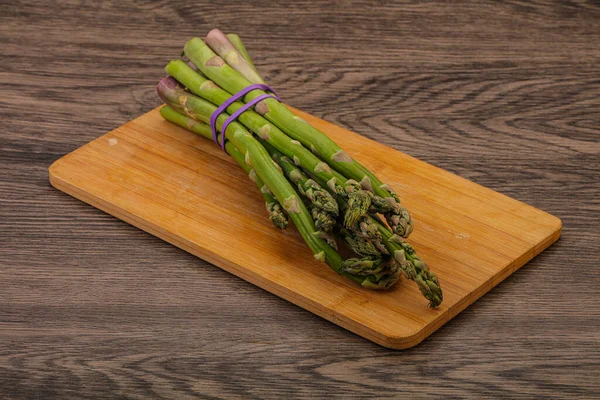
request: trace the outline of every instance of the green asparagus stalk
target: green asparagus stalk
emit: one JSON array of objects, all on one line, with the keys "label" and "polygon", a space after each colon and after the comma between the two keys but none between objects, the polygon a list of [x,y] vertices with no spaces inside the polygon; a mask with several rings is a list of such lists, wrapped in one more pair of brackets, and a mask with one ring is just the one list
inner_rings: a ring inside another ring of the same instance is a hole
[{"label": "green asparagus stalk", "polygon": [[[333,270],[366,287],[374,289],[388,288],[390,279],[386,276],[381,279],[371,275],[366,277],[350,274],[342,270],[343,260],[337,251],[323,240],[319,232],[317,231],[306,207],[277,165],[258,141],[240,123],[232,122],[224,133],[226,137],[245,157],[245,162],[253,167],[258,177],[262,179],[278,201],[285,209],[317,260],[326,262]],[[214,105],[187,92],[184,87],[178,85],[174,78],[170,77],[161,80],[157,88],[158,95],[173,109],[198,121],[207,123],[216,108]],[[223,124],[228,117],[224,112],[217,120],[217,129],[221,130]]]},{"label": "green asparagus stalk", "polygon": [[236,48],[224,34],[219,29],[212,29],[207,35],[205,39],[206,43],[212,48],[218,49],[218,52],[225,61],[237,71],[243,75],[249,77],[249,80],[255,83],[265,83],[255,69],[253,65],[249,63],[243,55]]},{"label": "green asparagus stalk", "polygon": [[228,34],[226,35],[229,40],[237,50],[252,67],[256,70],[256,68],[247,51],[240,37],[236,34]]},{"label": "green asparagus stalk", "polygon": [[327,232],[321,231],[317,231],[313,234],[319,238],[324,240],[327,244],[336,250],[338,250],[338,246],[334,236]]},{"label": "green asparagus stalk", "polygon": [[374,257],[381,258],[382,256],[381,252],[374,246],[372,242],[364,238],[364,236],[358,235],[354,232],[346,229],[341,226],[338,232],[339,235],[353,252],[358,255],[362,257],[368,257],[372,256]]},{"label": "green asparagus stalk", "polygon": [[[340,174],[332,170],[329,165],[321,160],[299,142],[292,139],[270,122],[254,111],[248,110],[241,114],[238,120],[263,140],[291,159],[297,164],[314,175],[327,182],[327,186],[333,188],[336,194],[349,199],[349,204],[345,216],[345,223],[350,226],[356,222],[370,209],[373,195],[366,191],[355,180],[348,180]],[[166,72],[189,89],[193,93],[219,106],[231,98],[230,94],[180,60],[172,60],[165,68]],[[245,105],[241,102],[234,102],[227,109],[227,113],[233,113]]]},{"label": "green asparagus stalk", "polygon": [[383,238],[379,231],[377,226],[373,220],[370,216],[363,216],[359,222],[357,222],[357,226],[352,229],[356,234],[359,237],[366,240],[369,240],[381,254],[389,254],[387,249],[383,243]]},{"label": "green asparagus stalk", "polygon": [[[396,282],[402,272],[396,260],[388,255],[383,255],[373,246],[371,242],[354,234],[354,232],[349,231],[340,226],[338,233],[342,236],[351,249],[362,258],[348,258],[343,262],[342,269],[346,272],[358,275],[370,275],[376,278],[377,283],[385,279],[388,285]],[[395,279],[387,279],[391,275],[397,276]]]},{"label": "green asparagus stalk", "polygon": [[358,275],[375,275],[379,273],[384,269],[385,265],[382,259],[376,256],[366,256],[362,258],[350,258],[345,260],[343,268],[348,272]]},{"label": "green asparagus stalk", "polygon": [[[353,159],[328,137],[320,131],[302,119],[296,116],[286,107],[276,99],[269,98],[257,104],[255,110],[291,137],[317,153],[328,164],[345,176],[358,182],[366,189],[383,198],[394,206],[399,203],[399,199],[389,186],[384,184],[365,168]],[[210,79],[229,93],[236,93],[253,83],[261,83],[262,79],[256,80],[249,74],[245,74],[252,79],[245,78],[239,71],[230,66],[199,38],[193,38],[186,43],[184,50],[185,55]],[[408,212],[386,213],[386,219],[396,234],[404,237],[408,236],[412,230],[412,226]],[[212,34],[211,41],[216,51],[226,57],[229,53],[229,48],[233,47],[224,35]],[[244,101],[247,102],[266,93],[260,90],[254,90],[245,96]]]},{"label": "green asparagus stalk", "polygon": [[[360,197],[364,195],[368,195],[371,200],[368,211],[370,213],[375,214],[379,213],[383,214],[388,213],[392,213],[392,214],[401,212],[402,208],[397,203],[393,204],[380,197],[375,195],[368,191],[363,190],[361,193],[357,193],[357,196]],[[332,169],[331,173],[337,182],[356,182],[353,180],[347,180],[343,175],[336,171]],[[352,191],[356,186],[350,186],[345,189],[348,191]],[[329,183],[326,184],[335,195],[335,191],[331,190]],[[321,177],[317,177],[319,178],[319,182],[323,182]],[[367,204],[362,204],[361,206],[365,206]],[[316,174],[311,173],[312,176]]]},{"label": "green asparagus stalk", "polygon": [[402,273],[395,259],[388,257],[386,259],[382,259],[372,256],[370,257],[365,257],[360,259],[356,258],[351,258],[344,261],[343,268],[344,271],[357,275],[370,275],[375,277],[377,281],[379,281],[388,276],[392,275],[399,278]]},{"label": "green asparagus stalk", "polygon": [[282,169],[284,173],[292,183],[296,184],[300,193],[310,201],[310,205],[311,213],[317,229],[326,232],[331,231],[335,225],[339,210],[338,203],[329,192],[312,179],[308,178],[304,172],[290,159],[278,151],[266,142],[259,139],[272,158]]},{"label": "green asparagus stalk", "polygon": [[394,234],[381,223],[374,220],[382,236],[387,249],[397,262],[407,278],[416,282],[421,292],[425,298],[429,300],[431,309],[436,307],[443,301],[443,294],[437,277],[434,273],[430,271],[426,263],[418,257],[414,248],[398,235]]},{"label": "green asparagus stalk", "polygon": [[375,290],[386,290],[392,287],[400,280],[402,274],[398,269],[398,271],[388,274],[387,273],[379,278],[376,277],[372,278],[370,277],[364,280],[362,284],[363,287]]},{"label": "green asparagus stalk", "polygon": [[305,173],[293,163],[293,161],[286,156],[277,151],[272,152],[267,148],[268,143],[261,142],[269,152],[274,160],[276,162],[281,166],[288,179],[297,184],[300,192],[301,193],[310,200],[311,204],[318,208],[333,214],[334,218],[339,214],[339,210],[337,202],[329,192],[323,188],[313,180],[307,177]]},{"label": "green asparagus stalk", "polygon": [[322,209],[312,206],[309,207],[314,223],[317,229],[325,232],[331,232],[335,226],[336,220],[334,216],[330,213]]},{"label": "green asparagus stalk", "polygon": [[[244,155],[230,142],[226,142],[226,151],[257,185],[265,201],[265,206],[269,215],[269,219],[276,228],[285,229],[288,224],[288,216],[268,188],[256,174],[253,168],[246,163]],[[163,106],[160,111],[162,117],[166,120],[207,138],[212,138],[212,133],[210,128],[207,124],[194,120],[179,113],[169,106]]]}]

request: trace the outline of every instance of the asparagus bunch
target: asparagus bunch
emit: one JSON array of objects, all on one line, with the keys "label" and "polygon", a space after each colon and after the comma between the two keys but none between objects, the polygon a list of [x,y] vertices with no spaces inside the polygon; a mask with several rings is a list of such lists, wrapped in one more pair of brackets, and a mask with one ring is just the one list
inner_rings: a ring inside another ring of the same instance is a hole
[{"label": "asparagus bunch", "polygon": [[[332,269],[367,288],[387,289],[393,286],[403,275],[416,282],[421,292],[429,300],[431,308],[438,306],[443,298],[437,278],[404,239],[413,231],[409,212],[400,205],[400,200],[388,185],[383,184],[375,175],[353,159],[322,132],[292,113],[276,99],[268,98],[257,103],[253,110],[246,110],[222,133],[227,140],[224,148],[257,184],[265,200],[271,221],[281,229],[287,225],[287,215],[292,220],[317,260],[325,261]],[[163,79],[157,87],[158,94],[168,104],[160,111],[165,119],[207,138],[212,138],[211,129],[206,125],[217,106],[222,105],[235,93],[254,83],[264,83],[237,34],[224,36],[219,30],[212,30],[203,41],[197,37],[187,42],[183,53],[191,62],[172,60],[165,68],[170,77]],[[232,103],[217,119],[217,128],[220,132],[225,120],[251,100],[266,93],[261,90],[252,90],[240,101]],[[342,243],[357,256],[344,259],[337,251],[336,237],[343,239]]]},{"label": "asparagus bunch", "polygon": [[[225,132],[221,131],[223,124],[230,115],[223,113],[217,119],[217,128],[244,156],[245,163],[252,167],[257,175],[265,184],[285,210],[307,244],[312,251],[316,260],[325,262],[335,271],[366,287],[376,289],[384,289],[389,287],[387,276],[359,275],[346,272],[343,268],[343,260],[328,236],[317,230],[306,206],[291,184],[282,173],[281,167],[273,161],[260,142],[239,123],[235,122],[229,124]],[[157,92],[169,107],[182,117],[174,117],[168,108],[161,113],[167,120],[188,129],[195,124],[190,119],[200,122],[208,123],[212,114],[216,109],[215,105],[191,94],[172,77],[162,78],[157,87]],[[196,127],[195,132],[205,136],[207,130]]]}]

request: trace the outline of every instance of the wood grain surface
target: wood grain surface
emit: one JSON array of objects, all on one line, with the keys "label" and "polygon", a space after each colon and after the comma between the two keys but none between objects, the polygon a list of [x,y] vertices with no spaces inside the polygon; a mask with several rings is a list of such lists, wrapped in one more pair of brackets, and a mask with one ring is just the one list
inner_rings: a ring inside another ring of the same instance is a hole
[{"label": "wood grain surface", "polygon": [[[597,1],[416,2],[316,1],[279,2],[69,1],[3,2],[0,17],[2,60],[0,64],[0,167],[0,398],[344,398],[490,398],[594,398],[600,390],[600,310],[595,298],[600,295],[600,235],[597,222],[600,211],[600,6]],[[185,40],[215,27],[240,33],[262,74],[290,104],[558,216],[563,222],[563,238],[417,347],[403,352],[390,351],[360,338],[145,233],[53,189],[48,183],[47,166],[63,155],[160,104],[153,91],[166,60],[177,56]]]}]

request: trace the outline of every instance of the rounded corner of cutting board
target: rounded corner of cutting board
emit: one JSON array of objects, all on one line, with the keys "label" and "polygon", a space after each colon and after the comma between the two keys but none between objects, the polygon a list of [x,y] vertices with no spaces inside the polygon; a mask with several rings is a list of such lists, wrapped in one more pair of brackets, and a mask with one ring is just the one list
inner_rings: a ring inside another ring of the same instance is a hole
[{"label": "rounded corner of cutting board", "polygon": [[424,324],[410,333],[405,332],[398,334],[387,332],[386,333],[380,332],[377,338],[369,338],[373,341],[384,347],[395,350],[405,350],[414,347],[418,345],[434,333],[439,328],[444,325],[447,321],[451,319],[447,310],[443,310],[441,314],[434,320]]},{"label": "rounded corner of cutting board", "polygon": [[548,215],[551,217],[554,225],[553,228],[556,234],[556,239],[558,239],[562,234],[563,223],[561,219],[551,214]]},{"label": "rounded corner of cutting board", "polygon": [[373,340],[382,346],[394,350],[405,350],[416,346],[422,342],[429,334],[425,334],[425,328],[420,329],[414,333],[407,335],[398,336],[394,335],[389,335],[384,336],[383,340]]},{"label": "rounded corner of cutting board", "polygon": [[49,181],[52,186],[60,190],[60,185],[59,181],[60,177],[60,173],[58,171],[64,162],[66,157],[68,157],[68,154],[56,160],[48,167],[48,171]]}]

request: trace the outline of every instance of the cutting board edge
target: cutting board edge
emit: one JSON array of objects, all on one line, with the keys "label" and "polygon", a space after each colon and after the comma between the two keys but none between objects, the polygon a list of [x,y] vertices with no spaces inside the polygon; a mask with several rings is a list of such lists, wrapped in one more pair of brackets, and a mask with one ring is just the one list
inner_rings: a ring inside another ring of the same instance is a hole
[{"label": "cutting board edge", "polygon": [[[546,214],[554,220],[556,226],[549,228],[549,233],[546,238],[502,269],[477,290],[446,310],[426,325],[409,334],[397,335],[390,335],[367,326],[363,325],[352,324],[337,316],[331,310],[323,309],[321,305],[282,286],[263,279],[259,276],[248,275],[226,260],[220,257],[201,252],[166,234],[161,233],[156,229],[128,217],[127,212],[118,207],[110,209],[102,204],[105,200],[93,195],[87,196],[79,193],[79,189],[75,184],[64,179],[56,171],[62,162],[66,162],[71,155],[95,141],[102,140],[123,126],[133,122],[136,118],[80,147],[53,162],[48,169],[50,182],[53,187],[96,208],[157,237],[226,271],[321,317],[340,326],[345,329],[387,348],[398,350],[410,348],[418,344],[429,336],[451,319],[477,300],[560,238],[562,230],[562,221],[557,217],[542,210]],[[362,325],[362,329],[357,328]]]}]

